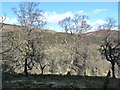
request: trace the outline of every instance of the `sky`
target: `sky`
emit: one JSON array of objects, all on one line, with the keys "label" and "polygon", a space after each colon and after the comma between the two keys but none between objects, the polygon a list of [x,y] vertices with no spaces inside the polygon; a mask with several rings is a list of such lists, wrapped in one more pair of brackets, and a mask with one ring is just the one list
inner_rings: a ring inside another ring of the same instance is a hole
[{"label": "sky", "polygon": [[[65,17],[69,17],[69,16],[71,17],[76,14],[85,15],[87,15],[89,18],[88,23],[93,27],[92,30],[97,28],[100,25],[105,23],[106,16],[107,17],[112,17],[117,20],[118,18],[118,2],[40,2],[39,6],[37,7],[40,9],[44,11],[44,15],[45,15],[47,22],[47,26],[46,24],[45,28],[61,32],[62,30],[63,32],[62,28],[59,27],[58,22],[59,21],[65,18]],[[3,15],[4,12],[6,16],[7,17],[5,22],[3,23],[14,24],[18,24],[18,22],[15,15],[12,10],[13,6],[14,7],[18,9],[19,7],[19,2],[4,2],[0,3],[2,4],[2,12],[0,12],[0,15]]]}]

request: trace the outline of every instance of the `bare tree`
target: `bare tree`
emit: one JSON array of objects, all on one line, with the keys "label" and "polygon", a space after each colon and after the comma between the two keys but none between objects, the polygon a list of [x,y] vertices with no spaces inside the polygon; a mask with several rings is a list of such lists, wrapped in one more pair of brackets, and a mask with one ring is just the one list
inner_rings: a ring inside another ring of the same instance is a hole
[{"label": "bare tree", "polygon": [[114,56],[117,46],[118,48],[118,44],[115,45],[113,44],[109,41],[108,42],[108,38],[107,36],[107,41],[104,42],[104,45],[101,45],[101,54],[103,54],[106,58],[107,61],[111,62],[112,68],[112,76],[115,77],[115,54]]},{"label": "bare tree", "polygon": [[[42,39],[42,34],[41,36],[42,33],[37,34],[40,36],[35,39],[36,43],[34,44],[35,52],[34,50],[35,54],[35,60],[39,65],[41,67],[39,67],[41,71],[41,74],[44,74],[44,70],[46,66],[48,66],[47,60],[46,62],[45,60],[46,56],[45,51],[45,44]],[[39,66],[35,67],[38,68],[38,67]]]},{"label": "bare tree", "polygon": [[[2,41],[1,37],[2,35],[3,23],[6,19],[6,16],[0,16],[0,59],[3,60],[1,59],[2,55],[1,57],[2,47]],[[1,70],[2,65],[0,61],[0,72]]]},{"label": "bare tree", "polygon": [[84,15],[75,15],[73,19],[72,18],[73,24],[73,28],[74,32],[79,34],[83,33],[88,30],[92,28],[87,22],[88,18],[89,20],[88,16]]},{"label": "bare tree", "polygon": [[0,16],[0,31],[3,27],[3,23],[6,19],[6,16]]},{"label": "bare tree", "polygon": [[[87,63],[87,59],[89,55],[88,52],[88,48],[87,47],[89,44],[88,45],[89,41],[88,43],[87,39],[85,35],[82,35],[78,36],[78,37],[74,45],[75,49],[75,54],[74,58],[75,58],[73,61],[73,65],[77,66],[79,70],[78,71],[80,75],[86,75]],[[74,63],[75,62],[77,63]]]},{"label": "bare tree", "polygon": [[107,17],[105,21],[105,24],[101,25],[98,26],[98,30],[111,30],[115,27],[117,27],[116,22],[116,20],[115,19],[111,17]]},{"label": "bare tree", "polygon": [[71,17],[68,17],[60,21],[58,22],[60,23],[58,23],[63,30],[65,30],[65,36],[66,34],[64,41],[66,45],[68,42],[67,38],[69,30],[71,34],[73,34],[72,31],[72,21]]},{"label": "bare tree", "polygon": [[24,72],[25,76],[28,76],[28,71],[29,67],[31,69],[33,67],[30,67],[32,65],[30,64],[35,65],[31,63],[35,60],[31,57],[31,54],[34,55],[34,51],[33,47],[34,39],[31,34],[34,29],[37,28],[42,28],[46,23],[45,19],[43,15],[43,11],[39,9],[37,9],[37,7],[39,4],[40,3],[27,2],[25,3],[20,3],[20,9],[18,10],[15,8],[13,8],[14,13],[17,15],[17,18],[23,28],[21,29],[24,29],[26,32],[26,36],[25,43],[24,43],[26,48],[22,48],[21,51],[19,48],[20,52],[26,52],[23,54],[24,58]]},{"label": "bare tree", "polygon": [[[64,31],[65,29],[66,37],[68,36],[68,32],[70,32],[72,34],[79,34],[84,32],[90,29],[91,29],[91,27],[87,22],[88,18],[89,20],[88,16],[84,15],[74,15],[73,19],[72,17],[67,17],[64,19],[60,21],[59,21],[58,25],[59,24],[61,28],[63,28]],[[65,37],[65,42],[67,42],[67,40]]]},{"label": "bare tree", "polygon": [[119,59],[120,53],[119,55],[120,51],[120,42],[118,37],[115,38],[115,35],[114,38],[111,34],[111,29],[115,27],[116,21],[112,18],[107,18],[106,22],[108,23],[105,24],[105,28],[107,31],[106,35],[103,39],[103,44],[101,46],[100,50],[101,54],[105,56],[106,60],[110,62],[112,66],[111,70],[112,68],[112,77],[115,77],[115,64],[116,62],[119,68],[120,61],[120,57]]},{"label": "bare tree", "polygon": [[106,30],[112,30],[115,26],[116,28],[116,20],[115,19],[111,17],[107,17],[106,20],[106,24],[105,22],[104,26]]},{"label": "bare tree", "polygon": [[[1,35],[1,40],[2,38],[1,42],[2,46],[1,45],[2,49],[0,53],[1,56],[2,54],[2,63],[3,61],[2,66],[2,70],[3,68],[2,72],[4,73],[5,72],[10,72],[8,73],[14,72],[15,68],[14,69],[12,62],[13,64],[13,57],[14,59],[13,50],[15,49],[20,45],[16,46],[14,45],[15,43],[15,39],[13,31],[7,32],[5,34],[5,29],[3,28],[4,24],[3,22],[6,20],[6,15],[2,16],[0,18],[0,27],[1,33],[0,31]],[[7,44],[8,42],[9,44],[10,45]],[[9,61],[8,59],[9,57]],[[11,65],[10,63],[11,61]]]},{"label": "bare tree", "polygon": [[87,49],[89,48],[85,47],[83,52],[81,53],[81,57],[83,60],[83,66],[84,70],[83,68],[84,74],[85,75],[86,75],[87,63],[88,54],[88,50]]},{"label": "bare tree", "polygon": [[9,31],[11,32],[2,32],[2,50],[1,55],[2,53],[3,67],[3,72],[10,72],[8,73],[14,72],[15,68],[13,67],[14,65],[13,64],[15,56],[14,55],[14,50],[16,46],[16,43],[15,38],[16,38],[13,31]]},{"label": "bare tree", "polygon": [[72,17],[68,17],[58,22],[60,23],[58,23],[60,26],[61,27],[65,30],[66,33],[70,32],[71,34],[76,33],[80,33],[86,30],[91,29],[91,26],[87,23],[88,17],[89,16],[83,15],[74,15],[73,19]]},{"label": "bare tree", "polygon": [[50,74],[54,74],[56,70],[56,65],[55,60],[51,60],[49,64],[49,68],[50,66],[49,71],[52,73]]},{"label": "bare tree", "polygon": [[[82,71],[84,67],[85,70],[86,59],[87,57],[88,56],[86,51],[84,52],[85,51],[81,51],[83,52],[82,54],[80,49],[84,47],[79,47],[82,45],[80,44],[87,41],[83,40],[83,37],[85,37],[84,33],[88,30],[92,28],[91,27],[87,22],[88,18],[89,20],[88,16],[84,15],[74,15],[73,19],[72,17],[68,17],[60,21],[59,24],[65,31],[66,32],[66,38],[67,36],[69,31],[71,34],[76,34],[76,36],[74,38],[75,41],[74,46],[75,50],[75,54],[73,62],[73,64],[79,68],[80,70],[77,71]],[[79,63],[77,63],[81,60],[83,60],[84,64],[83,65],[79,65]],[[67,41],[67,40],[65,37],[65,41]],[[84,73],[85,75],[85,72]]]}]

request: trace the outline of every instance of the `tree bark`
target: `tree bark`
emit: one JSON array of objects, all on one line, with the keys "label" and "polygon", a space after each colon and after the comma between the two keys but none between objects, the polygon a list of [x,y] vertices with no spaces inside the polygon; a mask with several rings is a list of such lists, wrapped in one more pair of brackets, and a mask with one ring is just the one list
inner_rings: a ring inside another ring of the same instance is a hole
[{"label": "tree bark", "polygon": [[115,62],[111,63],[112,67],[111,70],[112,68],[112,77],[115,78],[115,63],[113,63]]},{"label": "tree bark", "polygon": [[118,76],[120,79],[120,65],[118,65]]},{"label": "tree bark", "polygon": [[27,65],[27,57],[25,60],[24,70],[24,74],[27,78],[28,74]]},{"label": "tree bark", "polygon": [[42,76],[44,72],[44,70],[47,65],[42,66],[41,62],[40,64],[41,74]]},{"label": "tree bark", "polygon": [[41,68],[41,73],[43,76],[44,69],[45,68]]}]

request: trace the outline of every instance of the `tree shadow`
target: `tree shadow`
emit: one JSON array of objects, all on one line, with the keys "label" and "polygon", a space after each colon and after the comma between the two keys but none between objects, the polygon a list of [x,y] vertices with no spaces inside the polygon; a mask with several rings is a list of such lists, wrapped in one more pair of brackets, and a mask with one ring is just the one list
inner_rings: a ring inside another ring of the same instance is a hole
[{"label": "tree shadow", "polygon": [[84,89],[84,88],[89,90],[92,89],[90,90],[95,90],[101,88],[103,89],[101,90],[107,90],[111,88],[114,88],[119,90],[119,89],[118,85],[119,86],[118,82],[120,82],[120,79],[116,78],[109,77],[109,82],[107,88],[104,89],[104,85],[106,80],[106,77],[90,76],[71,75],[63,75],[47,74],[43,74],[45,75],[39,74],[41,75],[33,74],[28,74],[28,77],[25,77],[23,73],[19,74],[15,73],[9,73],[7,72],[2,75],[3,79],[2,77],[3,83],[2,82],[3,90],[28,90],[28,88],[33,90],[36,89],[40,89],[40,90],[44,89],[45,90],[62,89],[77,90],[75,89],[81,90],[79,89]]}]

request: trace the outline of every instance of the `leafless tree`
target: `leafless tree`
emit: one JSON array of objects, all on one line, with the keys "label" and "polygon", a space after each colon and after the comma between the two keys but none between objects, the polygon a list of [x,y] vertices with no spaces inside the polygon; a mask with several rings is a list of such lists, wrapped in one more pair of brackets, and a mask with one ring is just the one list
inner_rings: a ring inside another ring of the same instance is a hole
[{"label": "leafless tree", "polygon": [[74,32],[79,34],[83,33],[88,30],[92,28],[87,22],[88,18],[89,20],[88,16],[84,15],[74,15],[76,16],[72,19],[73,23],[73,28]]},{"label": "leafless tree", "polygon": [[[3,28],[4,24],[3,22],[6,20],[6,15],[2,16],[0,16],[0,27],[1,33],[0,31],[1,35],[2,36],[0,36],[2,40],[1,41],[1,45],[2,51],[1,49],[0,55],[2,55],[2,63],[3,61],[2,66],[2,70],[3,68],[2,72],[4,73],[5,72],[10,72],[8,73],[14,72],[14,69],[12,64],[9,63],[12,62],[13,64],[13,57],[14,59],[13,51],[14,49],[18,47],[19,46],[15,46],[14,44],[15,47],[13,47],[14,42],[15,43],[14,33],[12,31],[8,32],[5,33],[5,29]],[[9,45],[5,43],[8,43],[9,41]],[[6,60],[9,58],[9,61]],[[13,52],[10,52],[11,51]]]},{"label": "leafless tree", "polygon": [[45,51],[45,43],[43,41],[41,36],[43,35],[41,35],[42,33],[37,34],[39,35],[38,39],[37,37],[35,41],[37,42],[34,44],[35,52],[34,50],[35,54],[34,52],[35,56],[35,60],[39,65],[40,67],[37,66],[36,68],[39,68],[41,70],[41,74],[44,74],[44,70],[47,65],[48,67],[48,64],[45,60],[46,56]]},{"label": "leafless tree", "polygon": [[55,60],[51,60],[49,64],[49,68],[50,66],[49,71],[52,73],[50,74],[54,74],[56,70],[56,65]]},{"label": "leafless tree", "polygon": [[[59,21],[58,25],[59,24],[61,28],[63,28],[64,31],[65,29],[66,36],[66,38],[69,32],[72,34],[80,34],[92,28],[87,22],[88,18],[88,16],[84,15],[74,15],[73,19],[72,17],[67,17],[64,19],[60,21]],[[67,42],[67,40],[65,37],[65,42]]]},{"label": "leafless tree", "polygon": [[85,47],[83,52],[81,54],[81,58],[83,61],[83,66],[84,70],[83,68],[84,74],[85,75],[86,75],[87,63],[88,54],[88,50],[87,49],[89,48]]},{"label": "leafless tree", "polygon": [[115,26],[116,28],[116,20],[115,19],[111,17],[107,17],[106,19],[106,23],[104,25],[106,30],[112,30]]},{"label": "leafless tree", "polygon": [[26,2],[24,3],[20,3],[19,10],[18,10],[15,8],[13,8],[14,13],[17,15],[17,18],[23,28],[21,29],[24,29],[26,32],[26,36],[25,43],[24,43],[26,48],[22,48],[21,51],[19,48],[20,52],[24,52],[23,57],[24,55],[24,72],[25,76],[28,76],[28,71],[29,67],[31,70],[31,64],[33,65],[35,65],[31,63],[35,60],[30,56],[33,55],[34,55],[34,51],[33,46],[35,40],[34,39],[32,36],[31,32],[32,34],[32,32],[35,28],[39,28],[41,29],[46,23],[45,19],[43,15],[43,11],[39,9],[37,9],[37,7],[39,4],[40,3]]},{"label": "leafless tree", "polygon": [[[66,32],[66,38],[67,36],[69,31],[72,35],[73,34],[77,35],[74,37],[75,43],[74,42],[75,53],[75,57],[73,61],[73,64],[79,68],[80,70],[78,71],[82,71],[84,67],[85,70],[86,59],[87,57],[88,56],[86,50],[85,52],[80,50],[80,49],[84,47],[79,47],[81,46],[81,42],[82,43],[86,44],[83,42],[87,42],[82,38],[85,37],[84,33],[88,30],[92,28],[87,22],[88,18],[89,20],[88,16],[84,15],[74,15],[73,19],[72,17],[68,17],[60,21],[59,24],[65,31]],[[84,64],[83,65],[79,65],[79,63],[77,63],[81,60],[79,59],[83,60]],[[65,37],[65,41],[67,41],[67,40]],[[84,53],[81,53],[82,52]],[[85,75],[85,72],[84,73]]]},{"label": "leafless tree", "polygon": [[[105,24],[106,30],[107,30],[106,35],[103,39],[103,44],[101,46],[100,50],[101,54],[105,56],[106,60],[110,62],[112,66],[111,70],[112,68],[112,77],[115,77],[115,64],[116,62],[119,68],[120,62],[120,57],[119,59],[120,55],[120,42],[118,37],[115,38],[115,35],[114,38],[111,34],[111,29],[115,27],[115,23],[116,23],[114,19],[113,18],[109,18],[105,21],[108,23]],[[118,34],[117,36],[119,36]]]},{"label": "leafless tree", "polygon": [[107,17],[105,21],[106,21],[105,24],[98,26],[98,30],[111,30],[115,27],[117,27],[116,22],[116,20],[115,19],[111,17]]},{"label": "leafless tree", "polygon": [[15,68],[13,66],[14,58],[15,58],[14,54],[14,50],[16,46],[15,36],[13,31],[9,31],[11,32],[2,32],[2,52],[1,52],[3,64],[3,72],[10,72],[8,73],[13,72],[14,72]]},{"label": "leafless tree", "polygon": [[73,19],[72,17],[68,17],[60,21],[59,22],[60,27],[62,27],[65,31],[66,33],[69,32],[72,34],[75,33],[80,33],[89,29],[91,29],[91,26],[87,23],[88,17],[89,16],[83,15],[74,15]]},{"label": "leafless tree", "polygon": [[6,19],[6,16],[0,16],[0,31],[3,27],[3,23]]},{"label": "leafless tree", "polygon": [[[0,53],[1,53],[2,49],[1,51],[2,47],[2,38],[1,40],[3,26],[3,22],[5,21],[6,17],[7,16],[0,16]],[[0,63],[0,70],[2,66]],[[2,57],[1,54],[0,54],[0,57]],[[1,59],[2,58],[0,58],[0,59]]]},{"label": "leafless tree", "polygon": [[107,41],[104,42],[104,45],[101,45],[101,54],[103,54],[106,58],[107,61],[111,62],[112,68],[112,76],[115,77],[115,59],[116,55],[115,54],[117,53],[115,53],[119,45],[117,44],[115,45],[110,42],[112,41],[108,41],[108,37],[107,36]]},{"label": "leafless tree", "polygon": [[[79,68],[78,72],[79,72],[80,75],[86,75],[87,63],[87,59],[89,55],[88,52],[88,48],[86,47],[90,44],[88,44],[89,42],[87,40],[86,36],[82,35],[80,35],[79,37],[78,35],[77,41],[76,41],[74,46],[75,48],[75,57],[74,55],[75,59],[73,60],[73,64]],[[75,62],[77,63],[74,63]]]}]

